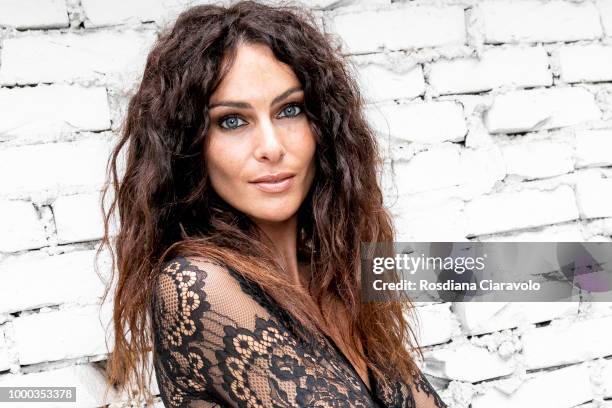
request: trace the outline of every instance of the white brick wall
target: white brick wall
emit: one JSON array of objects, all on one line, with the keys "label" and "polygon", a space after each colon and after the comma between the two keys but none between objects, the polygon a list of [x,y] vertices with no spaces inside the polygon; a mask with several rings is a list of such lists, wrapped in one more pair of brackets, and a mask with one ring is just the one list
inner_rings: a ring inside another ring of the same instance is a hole
[{"label": "white brick wall", "polygon": [[[384,191],[401,241],[611,241],[612,233],[612,0],[315,0],[306,3],[338,37],[353,64],[367,102],[366,112],[385,149]],[[126,98],[141,76],[146,54],[160,28],[173,20],[185,6],[210,2],[203,0],[0,0],[0,227],[0,384],[79,386],[77,407],[102,407],[103,372],[95,362],[106,358],[105,336],[111,338],[100,324],[109,322],[109,306],[98,307],[103,284],[93,268],[94,249],[102,234],[99,200],[107,157],[116,138]],[[415,330],[426,355],[422,366],[451,408],[517,407],[612,407],[611,303],[548,302],[550,303],[418,303]],[[110,401],[124,401],[127,396],[112,394]]]},{"label": "white brick wall", "polygon": [[485,49],[480,58],[476,57],[438,60],[430,65],[429,84],[441,94],[455,94],[480,92],[503,86],[527,87],[546,86],[552,85],[552,75],[549,69],[548,55],[543,47],[515,47],[500,46]]},{"label": "white brick wall", "polygon": [[[460,45],[466,43],[465,18],[463,8],[455,6],[450,6],[442,8],[425,6],[405,6],[400,4],[394,7],[388,4],[381,8],[366,10],[353,9],[349,12],[339,9],[339,13],[333,17],[332,24],[333,30],[340,35],[347,45],[347,51],[354,53],[365,53],[374,52],[381,49],[394,50],[449,45]],[[371,35],[371,30],[363,30],[365,26],[376,27],[377,35]]]},{"label": "white brick wall", "polygon": [[94,80],[104,83],[114,80],[120,84],[126,81],[133,81],[144,68],[142,54],[152,43],[155,34],[148,30],[136,31],[124,30],[107,32],[103,31],[87,33],[50,33],[46,35],[32,35],[8,38],[3,42],[2,65],[0,69],[0,85],[51,83]]},{"label": "white brick wall", "polygon": [[531,406],[536,402],[538,407],[555,408],[568,408],[577,406],[582,403],[592,400],[594,396],[590,385],[589,372],[587,365],[576,365],[531,375],[527,378],[512,382],[505,380],[491,382],[484,387],[481,395],[476,396],[472,402],[472,408],[481,408],[498,407],[503,408]]},{"label": "white brick wall", "polygon": [[485,39],[486,43],[551,42],[583,40],[594,40],[602,36],[603,30],[600,20],[600,15],[596,6],[591,2],[574,2],[559,0],[544,2],[536,0],[504,0],[502,1],[487,1],[479,2],[484,17]]},{"label": "white brick wall", "polygon": [[34,29],[57,28],[68,27],[69,21],[65,1],[61,0],[3,0],[0,4],[0,26],[4,26],[13,27],[17,29]]},{"label": "white brick wall", "polygon": [[64,85],[40,85],[35,87],[0,89],[0,109],[4,112],[11,112],[11,115],[3,115],[0,119],[1,141],[15,140],[24,143],[32,141],[50,141],[64,134],[82,131],[98,131],[110,129],[110,117],[106,89],[99,87],[87,87]]},{"label": "white brick wall", "polygon": [[576,87],[537,88],[539,89],[513,91],[496,96],[491,107],[486,114],[485,123],[490,133],[514,133],[527,132],[545,129],[551,129],[576,125],[586,122],[595,121],[601,118],[601,112],[592,93],[582,88]]},{"label": "white brick wall", "polygon": [[587,81],[593,82],[602,81],[608,81],[612,80],[612,70],[608,67],[612,66],[612,46],[608,46],[597,44],[589,44],[587,45],[574,45],[564,46],[559,49],[559,55],[560,77],[564,82],[573,83]]},{"label": "white brick wall", "polygon": [[[523,334],[522,339],[524,362],[529,369],[548,367],[578,362],[612,355],[612,344],[609,340],[612,335],[612,316],[599,318],[567,322],[557,325],[551,325],[539,328],[533,328]],[[588,343],[580,340],[585,338],[589,338]],[[565,350],[559,354],[559,349]],[[550,346],[555,343],[555,347]]]},{"label": "white brick wall", "polygon": [[[105,302],[106,307],[101,311],[99,305],[82,306],[64,310],[43,312],[15,318],[12,322],[13,326],[15,345],[20,364],[24,365],[103,354],[109,351],[105,346],[106,334],[104,328],[110,320],[109,307]],[[109,341],[109,349],[114,342]]]}]

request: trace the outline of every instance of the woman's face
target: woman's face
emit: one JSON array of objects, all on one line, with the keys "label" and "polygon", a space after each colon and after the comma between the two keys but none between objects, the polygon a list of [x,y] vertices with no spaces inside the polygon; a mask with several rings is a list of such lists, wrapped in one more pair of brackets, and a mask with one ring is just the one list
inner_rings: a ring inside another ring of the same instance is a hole
[{"label": "woman's face", "polygon": [[[207,169],[212,185],[217,194],[229,204],[247,215],[256,222],[272,222],[285,221],[294,215],[307,194],[313,181],[315,170],[314,157],[316,141],[304,111],[304,95],[299,81],[291,68],[277,60],[268,46],[245,44],[238,46],[236,58],[230,70],[209,100],[210,123],[207,147],[204,152]],[[272,176],[271,180],[257,181]]]}]

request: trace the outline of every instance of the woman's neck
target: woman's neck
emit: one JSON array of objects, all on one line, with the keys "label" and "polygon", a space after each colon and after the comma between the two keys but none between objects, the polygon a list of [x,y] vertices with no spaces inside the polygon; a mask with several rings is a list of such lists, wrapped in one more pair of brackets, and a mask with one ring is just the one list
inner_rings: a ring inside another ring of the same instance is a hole
[{"label": "woman's neck", "polygon": [[289,279],[296,284],[303,284],[304,275],[304,268],[299,266],[297,254],[297,216],[296,215],[284,221],[278,222],[274,222],[255,220],[255,222],[264,232],[271,242],[278,261],[282,268],[287,272]]}]

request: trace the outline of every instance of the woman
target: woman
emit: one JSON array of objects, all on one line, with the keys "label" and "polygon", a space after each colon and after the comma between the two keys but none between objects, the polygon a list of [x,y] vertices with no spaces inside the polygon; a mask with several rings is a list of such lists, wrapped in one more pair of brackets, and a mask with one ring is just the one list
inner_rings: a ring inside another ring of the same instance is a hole
[{"label": "woman", "polygon": [[[361,302],[360,242],[393,242],[393,230],[376,177],[379,161],[375,138],[362,113],[363,102],[355,83],[329,37],[317,30],[311,16],[297,9],[273,8],[251,2],[241,2],[227,9],[207,4],[182,12],[173,27],[161,36],[150,53],[140,87],[130,101],[123,136],[110,159],[115,199],[106,218],[106,231],[113,208],[119,209],[120,225],[114,246],[119,274],[114,303],[115,346],[106,366],[110,384],[124,386],[150,398],[144,369],[150,349],[163,403],[168,407],[241,406],[334,406],[445,407],[416,365],[411,353],[416,349],[404,316],[410,302]],[[117,159],[124,145],[128,146],[124,173],[119,181]]]}]

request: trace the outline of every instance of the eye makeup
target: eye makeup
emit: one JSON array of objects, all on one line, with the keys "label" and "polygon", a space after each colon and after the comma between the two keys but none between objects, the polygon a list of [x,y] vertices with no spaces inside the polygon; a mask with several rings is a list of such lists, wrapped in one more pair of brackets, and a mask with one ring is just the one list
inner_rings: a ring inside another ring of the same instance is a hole
[{"label": "eye makeup", "polygon": [[[218,119],[214,119],[213,122],[223,131],[230,131],[238,129],[249,123],[237,112],[231,112],[231,113],[222,115]],[[293,102],[289,102],[283,105],[276,116],[279,119],[289,119],[298,117],[304,113],[304,105],[303,98]],[[291,107],[295,108],[298,110],[296,114],[279,116],[281,114]]]}]

